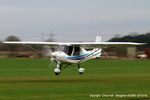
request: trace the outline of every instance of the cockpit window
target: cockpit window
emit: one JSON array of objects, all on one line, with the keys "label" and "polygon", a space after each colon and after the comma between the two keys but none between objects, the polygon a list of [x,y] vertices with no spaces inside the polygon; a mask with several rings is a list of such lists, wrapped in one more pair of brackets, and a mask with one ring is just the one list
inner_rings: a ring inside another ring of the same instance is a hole
[{"label": "cockpit window", "polygon": [[55,50],[57,51],[61,51],[65,52],[65,46],[60,46]]},{"label": "cockpit window", "polygon": [[73,47],[71,46],[69,46],[67,47],[68,55],[71,55],[73,51]]},{"label": "cockpit window", "polygon": [[80,47],[74,47],[74,51],[73,55],[80,55]]},{"label": "cockpit window", "polygon": [[73,47],[71,46],[59,46],[57,49],[57,51],[61,51],[67,53],[65,54],[70,54],[71,56],[72,50]]},{"label": "cockpit window", "polygon": [[58,51],[62,51],[66,53],[67,55],[71,56],[75,56],[80,54],[80,47],[66,46],[61,46],[56,50]]}]

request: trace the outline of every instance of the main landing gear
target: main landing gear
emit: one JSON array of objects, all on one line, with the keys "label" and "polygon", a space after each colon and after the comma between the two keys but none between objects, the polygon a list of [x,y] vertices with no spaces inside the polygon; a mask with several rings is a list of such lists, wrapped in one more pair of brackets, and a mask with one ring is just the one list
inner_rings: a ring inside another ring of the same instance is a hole
[{"label": "main landing gear", "polygon": [[[68,66],[72,66],[75,67],[71,64],[68,64],[65,66],[60,65],[62,64],[57,64],[57,68],[54,69],[55,75],[59,75],[63,69],[67,68]],[[78,70],[79,74],[83,74],[85,70],[84,68],[80,68],[80,65],[78,63]]]}]

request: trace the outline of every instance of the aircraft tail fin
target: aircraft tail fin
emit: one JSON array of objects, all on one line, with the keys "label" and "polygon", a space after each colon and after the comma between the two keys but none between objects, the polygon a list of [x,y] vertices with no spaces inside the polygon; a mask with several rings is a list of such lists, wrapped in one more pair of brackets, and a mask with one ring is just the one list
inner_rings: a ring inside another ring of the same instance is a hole
[{"label": "aircraft tail fin", "polygon": [[[95,48],[94,47],[93,51],[97,51],[95,55],[95,57],[100,57],[101,55],[101,49]],[[101,42],[101,36],[97,35],[96,38],[95,42]]]},{"label": "aircraft tail fin", "polygon": [[97,35],[95,42],[100,42],[101,40],[101,36]]}]

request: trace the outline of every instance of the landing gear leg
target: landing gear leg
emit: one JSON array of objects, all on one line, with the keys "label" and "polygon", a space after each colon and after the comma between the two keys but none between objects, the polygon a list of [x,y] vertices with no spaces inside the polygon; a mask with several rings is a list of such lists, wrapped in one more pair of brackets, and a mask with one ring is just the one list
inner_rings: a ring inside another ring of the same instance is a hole
[{"label": "landing gear leg", "polygon": [[82,73],[86,70],[84,68],[80,68],[80,65],[78,63],[78,68],[79,74],[84,74]]}]

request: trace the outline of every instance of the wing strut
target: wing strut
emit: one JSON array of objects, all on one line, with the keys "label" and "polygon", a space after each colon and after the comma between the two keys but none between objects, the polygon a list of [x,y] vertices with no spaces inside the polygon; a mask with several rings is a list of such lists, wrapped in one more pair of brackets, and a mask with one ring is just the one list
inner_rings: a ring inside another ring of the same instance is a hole
[{"label": "wing strut", "polygon": [[[88,57],[85,58],[85,59],[81,60],[78,63],[81,63],[86,60],[93,57],[94,56],[100,53],[100,52],[97,52],[98,51],[103,48],[102,48],[97,49],[96,51],[90,54]],[[97,53],[96,52],[97,52]],[[96,54],[95,54],[96,53]]]},{"label": "wing strut", "polygon": [[102,50],[106,56],[107,57],[109,58],[109,56],[102,48]]},{"label": "wing strut", "polygon": [[32,50],[36,51],[41,54],[43,53],[37,49],[34,48],[28,45],[24,44],[23,45],[25,46],[32,49]]}]

